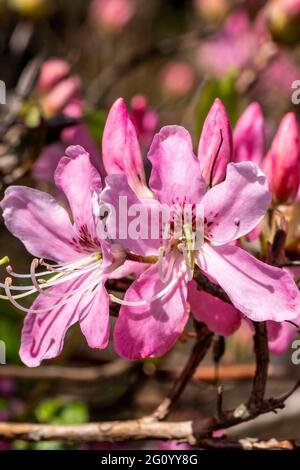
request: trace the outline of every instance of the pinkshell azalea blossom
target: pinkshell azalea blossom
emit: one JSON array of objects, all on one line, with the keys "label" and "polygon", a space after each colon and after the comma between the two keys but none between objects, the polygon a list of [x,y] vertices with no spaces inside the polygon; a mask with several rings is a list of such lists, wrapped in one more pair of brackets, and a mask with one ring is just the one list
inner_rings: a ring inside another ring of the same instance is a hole
[{"label": "pinkshell azalea blossom", "polygon": [[120,98],[112,106],[107,119],[103,135],[102,146],[102,155],[104,167],[107,175],[116,174],[125,174],[131,187],[138,196],[142,197],[151,198],[152,194],[147,185],[142,155],[136,130],[127,110],[124,100]]},{"label": "pinkshell azalea blossom", "polygon": [[[27,187],[15,186],[8,188],[1,203],[5,224],[10,231],[21,240],[29,252],[38,258],[32,261],[29,275],[16,274],[8,267],[9,276],[3,286],[7,296],[16,307],[27,313],[22,332],[20,355],[25,364],[32,367],[39,365],[42,360],[56,357],[62,350],[65,335],[69,327],[78,322],[91,348],[105,348],[109,339],[109,298],[105,288],[105,282],[110,273],[123,262],[122,254],[115,255],[107,241],[101,240],[101,229],[97,213],[99,197],[102,190],[101,178],[95,167],[91,164],[88,153],[80,146],[68,147],[64,157],[60,161],[55,173],[56,186],[66,195],[72,218],[72,222],[67,211],[62,207],[48,194]],[[30,308],[22,307],[20,300],[34,293],[39,294]],[[31,285],[14,286],[13,278],[31,281]],[[44,267],[41,273],[36,270],[39,266]],[[53,264],[42,260],[52,260]]]},{"label": "pinkshell azalea blossom", "polygon": [[234,162],[251,161],[261,166],[268,179],[270,189],[275,203],[288,203],[295,200],[299,189],[300,181],[300,153],[299,128],[296,117],[294,113],[287,113],[281,121],[268,152],[265,157],[265,125],[262,111],[258,103],[253,102],[249,105],[241,116],[236,125],[233,136],[233,148],[234,146],[233,159]]},{"label": "pinkshell azalea blossom", "polygon": [[[163,204],[180,209],[173,217],[182,217],[186,204],[201,205],[203,209],[204,240],[196,249],[191,248],[196,235],[197,211],[189,226],[184,226],[184,235],[180,240],[176,238],[171,225],[170,236],[164,244],[159,240],[123,239],[116,233],[116,241],[123,245],[125,249],[135,254],[152,255],[156,253],[158,261],[143,272],[127,291],[123,300],[119,300],[121,307],[114,334],[116,351],[122,356],[131,359],[160,356],[167,352],[182,332],[187,322],[189,314],[189,291],[195,263],[204,274],[217,283],[226,291],[234,306],[247,317],[255,321],[273,320],[278,322],[295,318],[300,312],[300,299],[298,290],[291,276],[281,269],[265,264],[231,243],[252,230],[264,216],[271,199],[266,178],[256,165],[250,162],[228,164],[225,180],[209,189],[201,174],[199,160],[194,156],[190,134],[181,126],[166,126],[154,138],[148,157],[152,165],[150,188],[155,198],[152,203],[134,193],[125,171],[106,177],[106,187],[101,196],[101,200],[112,207],[118,216],[120,195],[127,196],[128,206],[138,201],[146,214],[162,209]],[[202,136],[207,141],[215,135],[210,125],[205,130],[212,135]],[[107,219],[108,232],[112,233],[112,218],[110,214]],[[222,122],[221,127],[226,127],[226,122]],[[133,143],[127,142],[128,147]]]}]

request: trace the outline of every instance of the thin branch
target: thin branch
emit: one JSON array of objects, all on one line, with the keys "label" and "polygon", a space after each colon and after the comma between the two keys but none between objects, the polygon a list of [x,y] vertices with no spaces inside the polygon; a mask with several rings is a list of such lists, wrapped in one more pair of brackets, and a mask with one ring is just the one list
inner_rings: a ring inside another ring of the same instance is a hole
[{"label": "thin branch", "polygon": [[193,376],[199,364],[206,354],[210,346],[214,334],[202,323],[195,322],[195,326],[197,334],[197,341],[192,350],[189,358],[182,372],[168,395],[149,418],[156,420],[162,420],[167,417],[171,409],[180,397],[189,381]]},{"label": "thin branch", "polygon": [[134,364],[120,359],[100,366],[88,367],[73,367],[54,365],[41,366],[36,368],[28,368],[21,366],[14,366],[4,365],[0,367],[0,377],[31,380],[57,380],[59,379],[68,381],[85,382],[96,381],[114,377],[127,372],[133,368]]},{"label": "thin branch", "polygon": [[256,407],[260,405],[264,398],[268,376],[269,356],[268,339],[267,334],[266,323],[262,322],[253,322],[255,330],[254,339],[254,347],[256,362],[256,369],[253,381],[252,389],[248,403],[248,407]]}]

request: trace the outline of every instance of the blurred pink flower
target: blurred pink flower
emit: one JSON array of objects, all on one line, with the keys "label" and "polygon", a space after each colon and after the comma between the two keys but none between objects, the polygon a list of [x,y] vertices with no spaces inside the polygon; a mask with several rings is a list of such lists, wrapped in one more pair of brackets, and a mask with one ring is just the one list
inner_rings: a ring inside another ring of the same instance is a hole
[{"label": "blurred pink flower", "polygon": [[93,0],[90,6],[90,17],[92,22],[108,30],[115,31],[121,30],[126,26],[136,13],[136,6],[134,0]]},{"label": "blurred pink flower", "polygon": [[165,92],[169,94],[176,95],[184,95],[190,91],[194,84],[196,79],[194,70],[193,70],[192,66],[187,63],[183,62],[169,62],[163,69],[161,73],[161,78],[162,86]]},{"label": "blurred pink flower", "polygon": [[53,58],[49,59],[43,63],[38,80],[37,85],[37,89],[40,94],[47,92],[52,89],[54,85],[55,85],[61,80],[68,76],[70,72],[70,68],[69,64],[65,61],[59,58]]},{"label": "blurred pink flower", "polygon": [[216,76],[221,76],[231,68],[236,69],[244,68],[252,58],[257,51],[257,38],[249,20],[247,13],[242,9],[234,12],[226,21],[222,30],[213,38],[202,43],[199,48],[198,58],[203,67],[210,69]]},{"label": "blurred pink flower", "polygon": [[297,16],[300,15],[300,0],[279,0],[279,1],[289,14],[293,16]]},{"label": "blurred pink flower", "polygon": [[158,117],[157,113],[150,108],[148,102],[147,98],[143,95],[137,95],[132,98],[130,105],[130,117],[136,129],[139,140],[142,146],[148,147],[157,129],[158,125]]},{"label": "blurred pink flower", "polygon": [[79,77],[75,75],[70,75],[70,67],[68,63],[63,60],[56,58],[49,59],[42,65],[40,74],[36,88],[36,94],[43,113],[46,117],[50,117],[56,114],[63,112],[66,107],[71,103],[74,98],[78,97],[81,86],[81,81]]}]

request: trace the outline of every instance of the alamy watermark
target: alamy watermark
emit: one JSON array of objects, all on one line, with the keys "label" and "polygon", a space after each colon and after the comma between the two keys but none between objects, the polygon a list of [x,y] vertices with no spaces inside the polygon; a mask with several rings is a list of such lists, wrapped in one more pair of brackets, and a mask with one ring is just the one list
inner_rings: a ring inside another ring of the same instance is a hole
[{"label": "alamy watermark", "polygon": [[300,339],[296,339],[298,340],[294,340],[291,346],[294,351],[292,354],[291,358],[291,362],[295,365],[300,365]]},{"label": "alamy watermark", "polygon": [[6,363],[6,346],[4,341],[0,340],[0,365],[5,365]]},{"label": "alamy watermark", "polygon": [[0,104],[6,104],[6,86],[4,82],[5,81],[0,80]]},{"label": "alamy watermark", "polygon": [[291,100],[294,105],[296,105],[300,104],[300,80],[296,80],[292,82],[291,88],[295,90],[292,94],[291,96]]}]

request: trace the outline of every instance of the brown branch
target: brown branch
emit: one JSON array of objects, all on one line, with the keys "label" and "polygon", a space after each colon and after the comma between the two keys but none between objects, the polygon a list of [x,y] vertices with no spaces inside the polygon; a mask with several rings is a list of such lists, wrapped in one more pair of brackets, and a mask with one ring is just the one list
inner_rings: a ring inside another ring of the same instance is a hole
[{"label": "brown branch", "polygon": [[150,439],[162,439],[184,441],[194,445],[196,442],[192,432],[192,421],[178,422],[161,422],[142,420],[138,420],[116,421],[97,423],[92,423],[77,425],[58,425],[19,423],[0,423],[0,437],[10,439],[22,439],[32,441],[51,440],[70,441],[91,442],[120,441]]},{"label": "brown branch", "polygon": [[88,367],[73,367],[54,365],[41,366],[36,368],[28,368],[21,366],[15,366],[4,365],[0,367],[0,377],[7,377],[16,379],[39,380],[57,380],[59,379],[69,381],[83,382],[96,381],[110,378],[129,371],[134,367],[134,363],[127,362],[120,359],[100,366]]},{"label": "brown branch", "polygon": [[214,334],[209,330],[205,324],[201,323],[195,322],[195,327],[197,334],[197,341],[192,350],[189,358],[184,368],[167,397],[162,402],[149,418],[156,420],[162,420],[166,418],[174,405],[180,397],[189,381],[193,376],[199,364],[206,354],[210,346]]},{"label": "brown branch", "polygon": [[252,389],[248,403],[248,407],[256,407],[260,405],[264,398],[266,387],[268,375],[269,357],[269,353],[267,331],[265,322],[253,322],[255,330],[254,339],[254,347],[256,362],[256,369],[253,381]]}]

